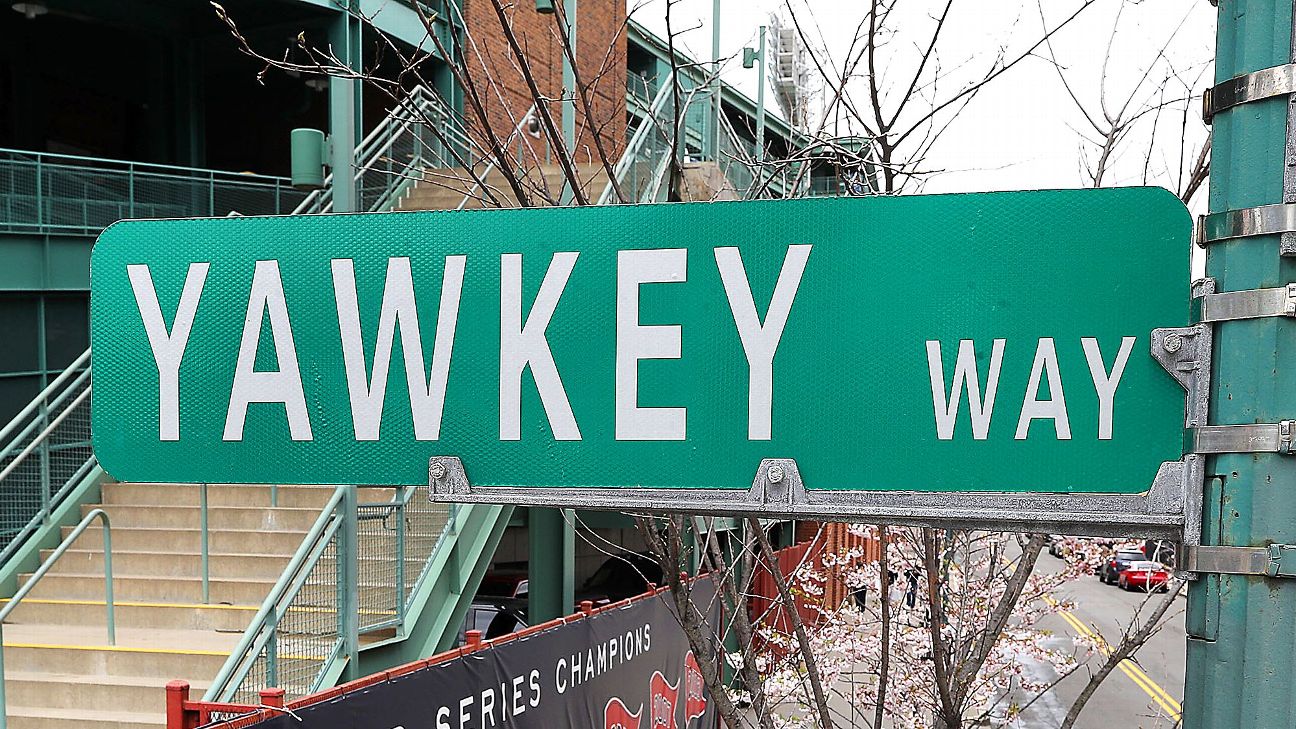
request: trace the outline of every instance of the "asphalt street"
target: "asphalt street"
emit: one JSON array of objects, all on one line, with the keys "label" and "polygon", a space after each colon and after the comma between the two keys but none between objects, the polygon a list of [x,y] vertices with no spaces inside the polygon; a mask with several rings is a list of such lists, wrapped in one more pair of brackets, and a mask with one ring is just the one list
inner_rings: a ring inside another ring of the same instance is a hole
[{"label": "asphalt street", "polygon": [[[1110,674],[1087,704],[1076,725],[1078,729],[1168,729],[1178,724],[1183,696],[1186,636],[1184,618],[1185,599],[1181,593],[1168,613],[1164,628],[1139,651],[1132,662],[1127,662]],[[1069,651],[1074,644],[1073,638],[1085,631],[1094,631],[1112,646],[1116,645],[1148,595],[1102,584],[1095,576],[1086,576],[1062,587],[1055,597],[1075,603],[1073,609],[1067,613],[1046,618],[1040,626],[1054,632],[1057,646]],[[1030,706],[1018,720],[1010,725],[1014,729],[1052,729],[1058,727],[1089,678],[1091,665],[1095,671],[1106,658],[1095,653],[1086,664],[1061,680],[1054,690]],[[1058,677],[1051,667],[1026,660],[1028,669],[1037,671],[1037,677],[1055,681]],[[1038,570],[1058,570],[1061,561],[1043,553],[1037,565]],[[1141,614],[1147,616],[1164,595],[1153,595]]]}]

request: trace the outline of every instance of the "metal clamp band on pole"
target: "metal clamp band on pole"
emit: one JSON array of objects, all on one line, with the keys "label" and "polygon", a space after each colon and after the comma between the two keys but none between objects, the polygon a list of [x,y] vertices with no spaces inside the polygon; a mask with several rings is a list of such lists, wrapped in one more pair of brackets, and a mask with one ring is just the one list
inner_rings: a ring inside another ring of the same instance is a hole
[{"label": "metal clamp band on pole", "polygon": [[[1231,210],[1200,216],[1197,230],[1196,241],[1200,247],[1226,240],[1256,236],[1296,232],[1296,204],[1272,204],[1267,205]],[[1281,255],[1296,255],[1296,250],[1280,249]]]},{"label": "metal clamp band on pole", "polygon": [[1290,456],[1293,451],[1293,433],[1296,429],[1296,420],[1283,420],[1278,423],[1230,425],[1207,425],[1188,430],[1192,435],[1192,452],[1199,454],[1245,453],[1276,453]]},{"label": "metal clamp band on pole", "polygon": [[1285,95],[1296,93],[1296,64],[1289,63],[1259,70],[1229,79],[1207,90],[1203,97],[1203,120],[1209,124],[1215,114],[1238,105]]},{"label": "metal clamp band on pole", "polygon": [[1207,545],[1186,547],[1185,569],[1190,572],[1214,574],[1261,575],[1272,577],[1296,577],[1296,545],[1273,544],[1265,547],[1225,546]]},{"label": "metal clamp band on pole", "polygon": [[1288,284],[1282,287],[1257,289],[1207,294],[1201,297],[1200,322],[1213,322],[1272,317],[1296,317],[1296,284]]}]

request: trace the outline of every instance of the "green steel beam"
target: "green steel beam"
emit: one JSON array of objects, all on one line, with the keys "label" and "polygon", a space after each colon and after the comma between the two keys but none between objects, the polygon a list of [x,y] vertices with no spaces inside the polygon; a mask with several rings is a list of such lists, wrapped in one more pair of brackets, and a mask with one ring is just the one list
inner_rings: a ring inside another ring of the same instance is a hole
[{"label": "green steel beam", "polygon": [[[1207,575],[1192,585],[1188,599],[1188,640],[1184,714],[1184,729],[1288,729],[1296,725],[1296,694],[1291,690],[1296,669],[1296,580],[1238,575]],[[1216,324],[1210,422],[1217,424],[1273,423],[1296,416],[1296,390],[1291,387],[1290,372],[1296,359],[1296,339],[1290,322],[1267,318]],[[1277,454],[1220,455],[1209,461],[1203,541],[1228,546],[1262,546],[1273,543],[1296,544],[1296,460]],[[1214,116],[1209,209],[1213,212],[1284,202],[1284,152],[1287,147],[1288,95],[1233,107]],[[1293,0],[1220,0],[1215,82],[1292,61]],[[1223,292],[1285,285],[1296,280],[1296,261],[1279,257],[1277,235],[1216,242],[1208,250],[1207,271]]]},{"label": "green steel beam", "polygon": [[574,606],[574,553],[575,549],[574,514],[569,511],[566,515],[561,509],[529,508],[528,614],[531,623],[536,624],[572,613]]}]

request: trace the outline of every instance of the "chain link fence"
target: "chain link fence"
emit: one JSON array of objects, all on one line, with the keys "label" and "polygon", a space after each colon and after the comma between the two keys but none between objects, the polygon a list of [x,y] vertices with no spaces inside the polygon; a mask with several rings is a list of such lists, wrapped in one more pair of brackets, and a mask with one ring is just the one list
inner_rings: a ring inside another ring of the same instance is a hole
[{"label": "chain link fence", "polygon": [[278,214],[291,212],[307,195],[292,188],[286,178],[141,163],[126,161],[0,149],[0,232],[95,235],[113,223],[123,219]]},{"label": "chain link fence", "polygon": [[90,355],[88,350],[57,378],[0,431],[0,564],[4,561],[96,464],[91,445],[91,402]]}]

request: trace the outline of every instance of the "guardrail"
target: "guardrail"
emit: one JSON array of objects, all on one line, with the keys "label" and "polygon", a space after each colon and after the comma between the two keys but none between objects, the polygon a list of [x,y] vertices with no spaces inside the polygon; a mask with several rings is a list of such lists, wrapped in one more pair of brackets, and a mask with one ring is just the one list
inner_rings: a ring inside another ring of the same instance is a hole
[{"label": "guardrail", "polygon": [[[409,602],[428,572],[435,549],[450,547],[450,541],[440,538],[453,530],[458,510],[454,505],[434,504],[415,498],[414,487],[397,487],[388,501],[360,503],[358,486],[338,487],[202,700],[254,704],[263,688],[283,688],[291,699],[317,691],[345,667],[354,670],[360,636],[390,629],[401,635]],[[406,568],[414,563],[422,567],[415,574]]]},{"label": "guardrail", "polygon": [[100,158],[0,148],[0,232],[79,235],[94,235],[121,219],[205,216],[224,216],[234,212],[246,215],[287,213],[299,204],[306,193],[293,189],[287,178]]},{"label": "guardrail", "polygon": [[109,645],[116,645],[115,636],[115,604],[113,587],[111,525],[107,513],[102,509],[97,508],[90,511],[35,572],[0,611],[0,729],[4,729],[7,725],[3,653],[3,622],[49,571],[55,563],[85,531],[96,519],[101,520],[103,528],[105,584],[106,624],[107,636]]},{"label": "guardrail", "polygon": [[0,540],[0,564],[8,559],[29,535],[46,523],[65,497],[97,463],[91,447],[90,421],[91,409],[90,350],[80,356],[0,430]]}]

